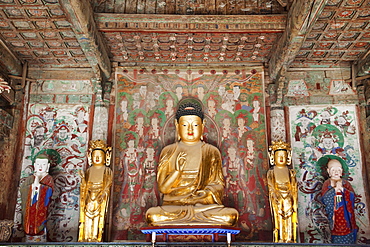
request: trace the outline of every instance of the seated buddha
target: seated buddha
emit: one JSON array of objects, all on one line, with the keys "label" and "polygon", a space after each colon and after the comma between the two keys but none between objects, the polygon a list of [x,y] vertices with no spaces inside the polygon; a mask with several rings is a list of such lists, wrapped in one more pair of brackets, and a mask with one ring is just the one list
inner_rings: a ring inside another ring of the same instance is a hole
[{"label": "seated buddha", "polygon": [[169,145],[163,148],[160,157],[157,173],[157,180],[160,193],[164,196],[162,206],[153,207],[148,209],[146,213],[146,220],[150,226],[179,225],[212,225],[235,226],[238,220],[238,213],[237,209],[225,207],[222,203],[225,183],[222,171],[221,155],[218,149],[214,146],[204,142],[202,136],[204,128],[204,116],[201,105],[194,101],[188,100],[181,103],[176,113],[176,118],[175,123],[178,136],[178,142]]}]

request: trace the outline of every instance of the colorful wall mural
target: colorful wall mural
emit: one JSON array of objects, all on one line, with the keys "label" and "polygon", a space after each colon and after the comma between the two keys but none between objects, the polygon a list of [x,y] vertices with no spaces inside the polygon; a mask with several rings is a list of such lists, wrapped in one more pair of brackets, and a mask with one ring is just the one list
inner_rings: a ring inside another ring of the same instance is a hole
[{"label": "colorful wall mural", "polygon": [[[240,226],[243,232],[236,237],[240,240],[255,239],[263,232],[271,230],[270,210],[268,204],[266,179],[265,178],[268,167],[264,100],[263,75],[263,68],[234,68],[198,70],[178,69],[147,70],[139,68],[122,68],[116,72],[116,115],[114,137],[115,152],[113,202],[113,240],[128,239],[145,239],[145,235],[140,232],[140,228],[146,226],[145,219],[145,213],[148,208],[158,205],[160,198],[156,183],[156,167],[161,149],[166,145],[175,142],[176,133],[174,123],[174,115],[178,101],[189,96],[196,97],[202,101],[206,115],[205,141],[217,146],[221,151],[227,184],[224,205],[236,208],[240,213]],[[264,238],[270,238],[271,234],[265,234]]]},{"label": "colorful wall mural", "polygon": [[330,243],[330,230],[329,221],[326,215],[322,201],[321,191],[324,181],[329,177],[326,171],[328,159],[336,158],[342,161],[344,173],[343,178],[348,180],[351,184],[356,194],[355,205],[356,223],[359,228],[358,237],[358,243],[366,243],[369,239],[369,225],[368,206],[366,205],[365,190],[365,185],[363,179],[363,168],[359,141],[360,136],[355,105],[326,105],[316,106],[313,105],[309,106],[293,106],[289,107],[289,118],[290,124],[291,144],[293,148],[293,163],[297,173],[297,178],[299,182],[299,223],[301,235],[301,242],[312,243]]},{"label": "colorful wall mural", "polygon": [[[78,170],[85,169],[86,163],[86,153],[88,140],[90,107],[92,99],[92,87],[90,81],[53,81],[52,80],[33,84],[31,90],[30,102],[27,110],[27,114],[25,136],[25,145],[21,173],[20,184],[30,175],[32,174],[34,169],[31,160],[38,153],[43,150],[52,150],[50,153],[51,162],[49,173],[53,178],[55,186],[51,201],[49,208],[49,215],[47,225],[47,240],[59,242],[77,241],[79,214],[79,190],[80,178],[78,174]],[[19,195],[16,208],[14,232],[13,236],[14,240],[22,241],[24,234],[21,223],[21,199]],[[58,94],[52,94],[52,92],[58,92]],[[33,241],[29,237],[28,241]],[[58,163],[58,156],[60,159]]]}]

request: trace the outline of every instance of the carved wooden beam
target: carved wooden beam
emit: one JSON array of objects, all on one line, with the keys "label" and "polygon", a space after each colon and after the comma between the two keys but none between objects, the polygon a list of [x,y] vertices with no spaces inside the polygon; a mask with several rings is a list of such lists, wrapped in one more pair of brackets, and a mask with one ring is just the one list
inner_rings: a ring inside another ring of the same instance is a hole
[{"label": "carved wooden beam", "polygon": [[269,72],[270,76],[273,80],[278,79],[279,76],[285,76],[281,73],[287,69],[290,64],[294,60],[307,36],[321,13],[327,1],[328,0],[295,0],[293,3],[289,11],[285,31],[277,44],[277,46],[269,62]]},{"label": "carved wooden beam", "polygon": [[286,15],[253,15],[247,16],[237,15],[167,15],[145,14],[125,14],[103,13],[96,13],[95,16],[99,31],[108,32],[116,31],[155,32],[182,32],[255,32],[259,33],[264,32],[281,32],[284,30],[286,21]]},{"label": "carved wooden beam", "polygon": [[22,65],[21,61],[17,58],[5,44],[1,39],[0,42],[0,64],[3,64],[3,66],[1,66],[7,70],[6,73],[9,73],[13,75],[18,75],[18,76],[22,75]]},{"label": "carved wooden beam", "polygon": [[361,76],[368,75],[370,74],[370,49],[357,63],[354,67],[355,69],[355,73],[357,76]]},{"label": "carved wooden beam", "polygon": [[103,38],[97,29],[94,19],[94,13],[91,4],[89,0],[61,0],[60,3],[62,5],[69,20],[72,24],[77,39],[95,73],[100,77],[101,73],[106,77],[104,78],[109,78],[111,73],[111,66],[106,46],[104,45]]}]

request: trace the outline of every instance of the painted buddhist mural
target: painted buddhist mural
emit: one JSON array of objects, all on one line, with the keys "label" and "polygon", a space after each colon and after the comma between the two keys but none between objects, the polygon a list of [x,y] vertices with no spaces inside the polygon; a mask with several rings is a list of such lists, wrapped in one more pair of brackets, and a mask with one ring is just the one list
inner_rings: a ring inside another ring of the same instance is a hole
[{"label": "painted buddhist mural", "polygon": [[[363,169],[359,139],[359,131],[355,105],[333,105],[331,106],[293,106],[289,108],[291,142],[293,149],[293,163],[296,170],[299,183],[299,214],[300,232],[303,232],[300,242],[313,243],[330,243],[332,235],[338,230],[333,225],[333,220],[342,220],[341,225],[347,228],[340,231],[357,232],[357,243],[367,243],[369,234],[366,230],[368,225],[368,208],[366,204],[363,177]],[[340,162],[343,172],[342,178],[354,194],[350,198],[349,193],[336,203],[345,203],[333,213],[333,205],[327,203],[329,198],[326,181],[329,177],[328,162],[334,159]],[[347,216],[341,216],[340,212]]]},{"label": "painted buddhist mural", "polygon": [[[54,181],[54,191],[50,200],[48,221],[47,224],[47,240],[60,242],[73,241],[77,241],[79,213],[79,188],[80,178],[78,174],[78,170],[85,170],[89,128],[89,114],[91,102],[91,83],[88,81],[46,81],[39,84],[34,84],[31,90],[30,103],[27,110],[27,115],[25,135],[25,148],[21,172],[20,186],[27,177],[34,172],[32,161],[38,153],[46,150],[50,163],[49,173],[52,177]],[[21,198],[19,195],[15,215],[15,230],[14,237],[20,239],[25,236],[21,224],[22,215],[21,206]],[[50,94],[52,92],[62,92],[57,95]],[[34,242],[31,236],[28,241]],[[49,94],[43,94],[48,91]]]},{"label": "painted buddhist mural", "polygon": [[145,213],[148,208],[159,205],[160,197],[156,183],[156,168],[160,151],[164,146],[174,142],[176,135],[174,123],[174,115],[178,101],[187,97],[195,97],[202,101],[206,115],[205,141],[220,148],[223,159],[223,169],[227,187],[225,195],[224,205],[236,208],[240,214],[240,226],[244,234],[239,234],[238,239],[253,239],[259,232],[271,229],[270,215],[268,206],[267,189],[265,175],[268,169],[265,132],[263,85],[263,73],[261,68],[246,68],[207,70],[168,69],[147,71],[142,69],[131,69],[123,69],[116,73],[116,106],[115,139],[115,153],[113,203],[113,239],[144,239],[143,235],[139,229],[145,225]]}]

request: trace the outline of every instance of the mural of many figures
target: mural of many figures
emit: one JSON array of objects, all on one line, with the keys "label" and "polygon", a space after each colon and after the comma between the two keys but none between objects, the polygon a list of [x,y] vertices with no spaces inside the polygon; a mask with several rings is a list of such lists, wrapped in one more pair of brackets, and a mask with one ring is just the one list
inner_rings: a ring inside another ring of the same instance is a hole
[{"label": "mural of many figures", "polygon": [[252,239],[261,231],[271,230],[270,211],[268,207],[268,196],[265,175],[268,169],[264,102],[263,93],[263,69],[257,68],[212,69],[202,70],[177,69],[149,70],[141,69],[123,68],[116,73],[116,99],[115,152],[113,202],[113,239],[145,239],[139,229],[145,225],[145,213],[148,208],[158,205],[161,199],[156,184],[156,170],[159,153],[164,146],[176,141],[176,133],[174,123],[174,115],[178,102],[182,99],[188,97],[196,97],[203,103],[206,122],[204,140],[216,146],[220,149],[223,159],[223,168],[226,184],[224,205],[236,208],[240,214],[240,226],[243,233],[237,236],[241,239]]},{"label": "mural of many figures", "polygon": [[[342,178],[352,186],[356,196],[350,200],[354,200],[354,215],[352,214],[345,219],[343,219],[342,226],[349,226],[351,221],[355,218],[356,224],[353,224],[352,230],[358,228],[357,243],[367,243],[369,234],[368,208],[366,201],[364,187],[364,182],[362,178],[363,171],[359,140],[359,130],[357,120],[355,105],[340,105],[324,106],[293,106],[289,108],[289,115],[292,151],[293,151],[293,164],[297,172],[297,176],[299,191],[299,218],[300,232],[305,233],[301,242],[318,243],[330,243],[335,231],[337,231],[333,225],[334,216],[337,216],[335,220],[339,219],[338,215],[333,210],[333,207],[326,205],[327,197],[327,187],[325,182],[329,176],[327,169],[329,160],[336,159],[342,164],[343,174]],[[344,211],[350,211],[351,203],[347,203],[344,207]]]},{"label": "mural of many figures", "polygon": [[[32,161],[38,153],[46,151],[50,162],[49,173],[52,177],[54,182],[54,190],[50,199],[47,227],[47,233],[42,234],[41,240],[60,242],[77,241],[79,218],[79,189],[80,181],[79,170],[85,170],[89,128],[90,107],[92,99],[91,93],[91,86],[89,81],[49,81],[32,84],[30,99],[30,103],[27,110],[27,114],[25,134],[25,144],[20,179],[20,187],[35,170]],[[13,237],[15,241],[24,241],[33,242],[40,241],[39,236],[26,236],[22,227],[22,219],[21,196],[19,192],[15,215],[15,221]],[[54,95],[50,92],[59,93]]]}]

